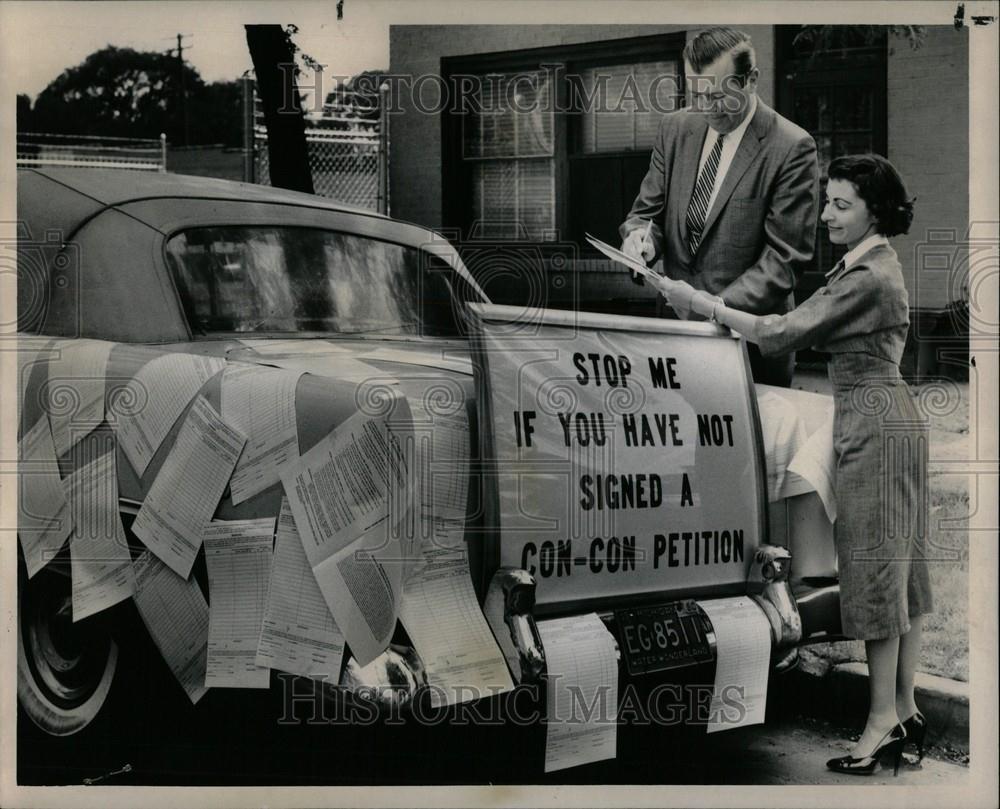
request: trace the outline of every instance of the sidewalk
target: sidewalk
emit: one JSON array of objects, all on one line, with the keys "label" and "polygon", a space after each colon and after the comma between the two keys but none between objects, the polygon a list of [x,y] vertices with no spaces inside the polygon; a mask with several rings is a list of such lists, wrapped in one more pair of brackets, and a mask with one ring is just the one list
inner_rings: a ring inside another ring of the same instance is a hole
[{"label": "sidewalk", "polygon": [[[867,666],[863,663],[849,662],[832,666],[824,675],[811,667],[800,667],[785,675],[781,675],[782,691],[802,715],[860,729],[868,710],[869,699]],[[928,746],[943,748],[947,753],[969,755],[969,683],[919,672],[916,677],[916,701],[928,723]]]}]

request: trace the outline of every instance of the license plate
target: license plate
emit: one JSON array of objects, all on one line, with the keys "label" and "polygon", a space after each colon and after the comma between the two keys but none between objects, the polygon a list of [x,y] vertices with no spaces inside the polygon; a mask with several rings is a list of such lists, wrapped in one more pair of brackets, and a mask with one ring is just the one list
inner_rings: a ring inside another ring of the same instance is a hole
[{"label": "license plate", "polygon": [[636,675],[677,668],[710,661],[712,656],[707,636],[707,619],[695,602],[691,600],[638,608],[615,611],[620,633],[620,644],[629,674]]}]

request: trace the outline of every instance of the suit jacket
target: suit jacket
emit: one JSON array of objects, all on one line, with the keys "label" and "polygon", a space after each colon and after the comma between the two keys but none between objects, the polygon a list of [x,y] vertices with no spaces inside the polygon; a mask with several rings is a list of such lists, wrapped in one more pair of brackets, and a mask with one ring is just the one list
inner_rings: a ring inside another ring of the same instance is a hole
[{"label": "suit jacket", "polygon": [[648,171],[626,221],[619,227],[622,237],[652,218],[651,234],[657,247],[657,258],[663,257],[665,274],[722,297],[728,306],[756,314],[784,313],[795,306],[792,294],[798,272],[813,256],[817,218],[819,175],[816,146],[810,135],[758,100],[758,105],[706,219],[702,240],[695,256],[690,255],[685,217],[697,178],[700,157],[708,126],[704,116],[686,109],[666,115],[660,124]]}]

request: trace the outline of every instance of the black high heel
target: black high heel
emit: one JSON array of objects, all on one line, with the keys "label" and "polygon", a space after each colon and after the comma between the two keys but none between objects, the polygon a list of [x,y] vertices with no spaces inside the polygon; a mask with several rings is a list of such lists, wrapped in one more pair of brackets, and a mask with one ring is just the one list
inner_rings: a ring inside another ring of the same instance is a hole
[{"label": "black high heel", "polygon": [[925,717],[918,711],[901,724],[906,732],[905,746],[912,744],[916,747],[917,760],[913,764],[920,764],[924,756],[927,725]]},{"label": "black high heel", "polygon": [[903,724],[898,724],[885,735],[870,755],[862,757],[845,756],[831,759],[827,762],[827,767],[836,772],[861,775],[872,775],[881,760],[884,756],[891,756],[894,767],[893,775],[897,777],[907,734]]}]

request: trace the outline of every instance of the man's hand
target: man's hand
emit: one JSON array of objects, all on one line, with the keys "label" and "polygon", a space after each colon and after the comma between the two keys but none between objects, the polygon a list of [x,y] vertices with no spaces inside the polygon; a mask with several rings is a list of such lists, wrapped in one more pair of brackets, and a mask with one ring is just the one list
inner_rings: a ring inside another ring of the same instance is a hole
[{"label": "man's hand", "polygon": [[[634,259],[643,261],[648,264],[655,256],[655,247],[648,235],[648,228],[637,228],[629,232],[622,245],[622,252]],[[642,276],[638,273],[630,270],[631,279],[640,286],[644,284]]]}]

